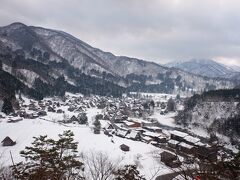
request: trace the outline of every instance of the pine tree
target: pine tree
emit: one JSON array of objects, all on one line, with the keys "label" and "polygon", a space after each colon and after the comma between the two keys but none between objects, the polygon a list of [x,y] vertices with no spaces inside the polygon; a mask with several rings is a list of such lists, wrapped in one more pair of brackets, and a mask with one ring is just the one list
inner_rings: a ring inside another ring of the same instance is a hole
[{"label": "pine tree", "polygon": [[167,111],[175,111],[176,109],[176,105],[173,99],[171,98],[170,98],[167,103]]},{"label": "pine tree", "polygon": [[155,108],[155,104],[153,100],[150,101],[150,106],[154,109]]},{"label": "pine tree", "polygon": [[115,176],[114,180],[145,180],[145,178],[144,177],[140,175],[140,173],[137,169],[136,165],[125,165],[121,170],[120,168],[117,172],[113,173],[115,174]]},{"label": "pine tree", "polygon": [[14,175],[16,179],[21,179],[26,180],[24,179],[33,180],[37,179],[40,180],[47,180],[49,179],[54,180],[75,178],[79,179],[83,179],[80,174],[83,169],[83,163],[78,160],[77,151],[78,144],[73,140],[74,134],[70,130],[62,132],[64,133],[59,135],[59,139],[55,141],[55,140],[51,139],[46,136],[34,137],[34,140],[31,146],[26,147],[25,150],[20,152],[21,156],[25,158],[26,162],[22,162],[14,166],[12,166]]},{"label": "pine tree", "polygon": [[87,113],[82,113],[78,115],[78,120],[79,124],[87,124],[88,122],[88,118],[86,114]]},{"label": "pine tree", "polygon": [[180,94],[177,94],[176,96],[176,100],[180,100],[181,98],[180,99]]},{"label": "pine tree", "polygon": [[94,129],[94,134],[100,134],[101,124],[99,120],[97,119],[95,119],[94,123],[93,121]]},{"label": "pine tree", "polygon": [[5,98],[3,104],[2,108],[2,112],[6,113],[4,114],[9,114],[14,111],[13,108],[11,101],[9,99]]}]

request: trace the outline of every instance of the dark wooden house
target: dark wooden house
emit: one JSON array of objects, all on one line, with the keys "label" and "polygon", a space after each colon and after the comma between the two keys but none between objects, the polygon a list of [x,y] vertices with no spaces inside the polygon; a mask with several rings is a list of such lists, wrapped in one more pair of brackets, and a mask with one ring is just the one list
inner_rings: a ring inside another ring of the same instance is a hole
[{"label": "dark wooden house", "polygon": [[16,142],[12,140],[8,135],[7,138],[6,136],[2,142],[1,142],[3,146],[12,146],[16,144]]}]

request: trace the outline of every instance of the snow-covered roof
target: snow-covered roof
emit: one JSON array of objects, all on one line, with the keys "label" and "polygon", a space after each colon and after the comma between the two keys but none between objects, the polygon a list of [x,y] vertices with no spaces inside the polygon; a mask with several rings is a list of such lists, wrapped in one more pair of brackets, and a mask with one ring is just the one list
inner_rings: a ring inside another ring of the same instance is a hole
[{"label": "snow-covered roof", "polygon": [[183,142],[182,142],[178,145],[184,147],[188,149],[192,149],[194,147],[191,145],[187,144]]},{"label": "snow-covered roof", "polygon": [[175,135],[180,137],[184,137],[183,138],[187,136],[188,136],[188,134],[180,131],[174,130],[169,132],[171,133],[169,134]]},{"label": "snow-covered roof", "polygon": [[169,140],[168,143],[176,145],[180,143],[179,141],[173,140]]},{"label": "snow-covered roof", "polygon": [[153,132],[147,131],[143,133],[143,135],[148,136],[155,137],[159,137],[161,135],[158,133]]},{"label": "snow-covered roof", "polygon": [[189,142],[194,143],[194,144],[200,141],[200,139],[189,135],[183,138],[185,139],[185,140]]},{"label": "snow-covered roof", "polygon": [[201,146],[206,146],[206,144],[203,144],[203,143],[199,141],[200,142],[198,142],[194,145]]},{"label": "snow-covered roof", "polygon": [[150,127],[148,127],[148,129],[157,130],[161,130],[161,128],[154,126]]},{"label": "snow-covered roof", "polygon": [[126,121],[122,121],[128,126],[130,126],[136,124],[134,122]]},{"label": "snow-covered roof", "polygon": [[118,130],[117,133],[117,135],[125,137],[127,133],[127,131],[122,130]]},{"label": "snow-covered roof", "polygon": [[5,113],[0,112],[0,116],[5,117],[7,116],[4,114]]},{"label": "snow-covered roof", "polygon": [[11,117],[9,120],[15,121],[22,120],[24,118],[18,117]]},{"label": "snow-covered roof", "polygon": [[100,120],[102,127],[103,127],[107,129],[113,125],[109,122],[104,120]]},{"label": "snow-covered roof", "polygon": [[145,136],[141,138],[147,141],[153,140],[151,139],[153,138],[146,136]]},{"label": "snow-covered roof", "polygon": [[125,136],[128,138],[136,138],[136,137],[138,133],[138,132],[135,131],[131,131],[130,133]]}]

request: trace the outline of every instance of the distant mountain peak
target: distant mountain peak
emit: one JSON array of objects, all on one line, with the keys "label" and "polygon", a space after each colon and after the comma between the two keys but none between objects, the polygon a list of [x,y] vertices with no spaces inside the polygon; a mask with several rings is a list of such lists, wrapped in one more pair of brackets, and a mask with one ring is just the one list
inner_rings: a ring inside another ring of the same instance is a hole
[{"label": "distant mountain peak", "polygon": [[231,78],[232,74],[236,74],[236,70],[229,66],[222,64],[210,59],[191,59],[189,60],[184,60],[172,62],[171,62],[165,65],[168,67],[172,67],[180,69],[194,74],[201,75],[213,78],[218,78],[216,77],[225,78]]},{"label": "distant mountain peak", "polygon": [[11,28],[15,28],[28,27],[28,26],[20,22],[15,22],[7,26],[4,27]]}]

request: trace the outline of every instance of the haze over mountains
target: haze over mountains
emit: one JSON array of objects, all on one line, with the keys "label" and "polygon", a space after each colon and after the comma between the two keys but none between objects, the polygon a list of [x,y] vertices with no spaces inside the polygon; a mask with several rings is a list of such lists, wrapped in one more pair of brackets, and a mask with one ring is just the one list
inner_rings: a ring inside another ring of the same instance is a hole
[{"label": "haze over mountains", "polygon": [[[236,87],[237,83],[226,79],[218,79],[208,78],[185,71],[178,69],[165,67],[155,63],[128,57],[120,56],[116,56],[109,52],[105,52],[99,49],[93,47],[67,33],[60,31],[47,29],[40,27],[27,26],[21,23],[15,23],[0,28],[0,57],[3,75],[22,85],[14,87],[7,85],[4,80],[0,81],[2,89],[11,89],[11,91],[20,90],[34,96],[41,97],[49,95],[57,95],[62,94],[66,91],[76,92],[80,92],[84,94],[95,94],[120,96],[123,92],[136,91],[174,93],[181,93],[185,94],[190,93],[213,89],[228,88]],[[227,68],[218,70],[227,74]],[[201,75],[206,75],[202,72]],[[215,77],[214,75],[209,77]]]},{"label": "haze over mountains", "polygon": [[220,78],[239,79],[240,71],[240,67],[236,66],[228,66],[217,62],[213,60],[207,59],[190,59],[192,60],[181,61],[177,61],[166,64],[167,67],[173,67],[181,69],[188,72],[196,74],[214,78],[220,77]]}]

